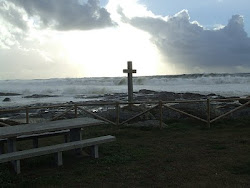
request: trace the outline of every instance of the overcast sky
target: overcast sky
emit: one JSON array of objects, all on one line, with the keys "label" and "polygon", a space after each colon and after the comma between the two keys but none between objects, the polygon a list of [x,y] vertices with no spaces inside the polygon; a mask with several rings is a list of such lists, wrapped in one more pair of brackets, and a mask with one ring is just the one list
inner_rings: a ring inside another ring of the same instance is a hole
[{"label": "overcast sky", "polygon": [[118,0],[9,0],[0,0],[0,79],[39,79],[43,78],[123,76],[122,70],[126,67],[126,61],[132,61],[138,76],[146,75],[202,73],[227,73],[250,72],[250,0],[208,0],[204,1],[198,0]]}]

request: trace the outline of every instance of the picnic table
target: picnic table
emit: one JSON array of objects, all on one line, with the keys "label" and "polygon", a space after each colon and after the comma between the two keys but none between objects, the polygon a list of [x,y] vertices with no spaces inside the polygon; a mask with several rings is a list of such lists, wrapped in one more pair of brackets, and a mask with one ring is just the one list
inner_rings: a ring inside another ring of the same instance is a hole
[{"label": "picnic table", "polygon": [[[103,144],[105,141],[112,141],[116,138],[112,136],[101,137],[90,140],[87,145],[82,139],[81,128],[97,125],[104,125],[105,123],[103,121],[91,118],[74,118],[76,119],[71,119],[54,121],[28,124],[20,125],[5,127],[0,127],[0,139],[7,139],[7,149],[8,153],[0,155],[0,162],[4,162],[9,161],[11,156],[15,155],[12,162],[17,173],[20,173],[20,161],[15,159],[20,159],[27,158],[33,156],[38,156],[44,154],[60,151],[60,152],[74,148],[74,149],[84,147],[82,146],[87,146],[91,143],[96,146],[94,147],[95,153],[98,152],[97,144],[102,143],[101,140],[103,140]],[[62,131],[64,130],[69,130],[70,143],[66,143],[58,145],[51,146],[43,147],[43,149],[37,148],[27,151],[25,155],[25,151],[22,150],[23,154],[19,151],[17,151],[17,137],[28,135],[33,135],[46,133],[51,132]],[[62,159],[61,154],[58,154],[59,158],[59,164],[57,165],[62,165]],[[15,154],[19,153],[19,157]],[[99,154],[95,154],[97,158]],[[17,153],[11,155],[10,153]],[[43,152],[40,151],[43,150]]]}]

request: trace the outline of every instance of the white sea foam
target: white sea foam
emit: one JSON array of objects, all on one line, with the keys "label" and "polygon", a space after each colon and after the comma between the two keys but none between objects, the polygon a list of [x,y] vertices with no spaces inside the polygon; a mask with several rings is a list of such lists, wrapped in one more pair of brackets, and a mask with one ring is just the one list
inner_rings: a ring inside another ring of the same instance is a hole
[{"label": "white sea foam", "polygon": [[[84,99],[74,98],[78,95],[84,95],[88,96],[127,92],[127,79],[124,77],[113,77],[109,78],[74,78],[27,80],[0,80],[0,92],[7,93],[18,93],[22,95],[11,97],[11,102],[2,102],[5,96],[0,96],[0,106],[7,106],[24,105],[41,102],[48,102],[46,103],[73,101],[81,101]],[[136,92],[142,89],[146,89],[158,91],[181,92],[190,92],[204,94],[214,93],[219,95],[228,96],[237,96],[241,97],[250,95],[250,73],[245,74],[208,74],[198,75],[194,74],[190,75],[166,76],[134,77],[134,91]],[[22,97],[32,95],[34,94],[53,95],[58,95],[58,97],[48,98],[41,98],[35,99]]]}]

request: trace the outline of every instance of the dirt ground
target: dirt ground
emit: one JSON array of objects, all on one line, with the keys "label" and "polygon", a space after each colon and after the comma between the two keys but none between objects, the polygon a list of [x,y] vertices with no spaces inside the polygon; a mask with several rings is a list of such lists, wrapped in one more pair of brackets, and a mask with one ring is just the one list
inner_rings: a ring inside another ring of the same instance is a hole
[{"label": "dirt ground", "polygon": [[[21,161],[21,175],[15,175],[10,164],[0,164],[0,186],[5,187],[109,187],[250,187],[250,119],[223,121],[212,124],[212,129],[207,129],[204,125],[194,121],[188,120],[167,122],[168,128],[161,129],[155,128],[144,128],[122,127],[109,126],[88,128],[83,131],[83,137],[86,138],[111,134],[117,137],[117,142],[100,145],[100,159],[92,159],[87,154],[89,149],[85,149],[84,155],[76,157],[73,152],[64,152],[63,156],[64,162],[63,167],[56,167],[53,155],[38,157]],[[41,145],[47,145],[57,142],[62,142],[64,138],[58,137],[41,140]],[[31,141],[20,142],[20,149],[24,148],[31,147]]]}]

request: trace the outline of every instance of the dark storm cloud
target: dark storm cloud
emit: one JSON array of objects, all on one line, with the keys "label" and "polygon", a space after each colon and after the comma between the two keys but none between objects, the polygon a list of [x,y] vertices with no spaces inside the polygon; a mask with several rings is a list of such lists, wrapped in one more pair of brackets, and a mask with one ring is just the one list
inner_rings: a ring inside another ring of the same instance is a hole
[{"label": "dark storm cloud", "polygon": [[25,12],[23,10],[19,9],[13,4],[8,1],[4,1],[0,0],[0,49],[3,48],[8,49],[13,46],[19,46],[19,40],[25,37],[28,30],[28,23],[22,18],[25,16]]},{"label": "dark storm cloud", "polygon": [[32,17],[38,16],[39,20],[44,27],[52,27],[59,30],[86,30],[106,27],[114,25],[110,17],[110,15],[105,8],[101,8],[99,4],[99,0],[90,0],[86,3],[82,3],[80,4],[78,0],[12,0],[13,3],[18,6],[23,8],[31,18]]},{"label": "dark storm cloud", "polygon": [[204,72],[215,71],[223,71],[224,68],[227,71],[237,71],[236,68],[250,68],[250,38],[248,38],[247,34],[244,30],[244,24],[243,17],[239,15],[234,15],[229,21],[228,25],[220,29],[208,30],[204,29],[198,22],[191,22],[187,10],[184,10],[171,17],[165,18],[160,17],[156,18],[150,17],[137,17],[133,18],[128,21],[133,26],[148,32],[152,35],[152,40],[160,50],[163,56],[170,62],[177,66],[182,67],[188,72],[193,72],[192,68],[197,67]]},{"label": "dark storm cloud", "polygon": [[26,31],[28,27],[27,26],[27,22],[24,21],[22,17],[23,17],[23,12],[17,9],[16,8],[16,7],[9,4],[4,1],[3,1],[1,2],[0,3],[0,14],[2,18],[3,19],[9,23],[10,23],[16,27],[17,27],[22,30]]}]

